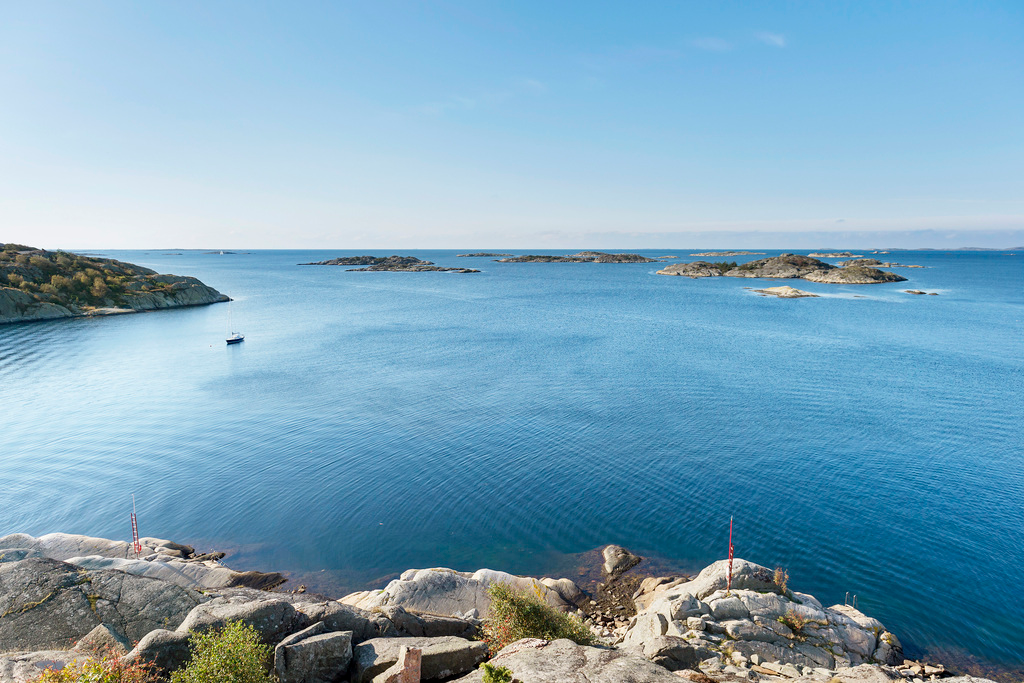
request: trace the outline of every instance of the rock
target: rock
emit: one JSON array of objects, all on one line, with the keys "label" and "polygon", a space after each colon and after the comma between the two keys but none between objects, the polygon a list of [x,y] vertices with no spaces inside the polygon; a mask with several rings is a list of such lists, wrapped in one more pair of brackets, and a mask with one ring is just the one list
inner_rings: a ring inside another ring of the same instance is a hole
[{"label": "rock", "polygon": [[285,582],[285,577],[279,573],[245,572],[238,572],[213,561],[186,561],[155,559],[132,559],[108,558],[99,556],[69,557],[68,563],[87,569],[108,569],[161,580],[189,588],[204,589],[245,586],[267,591]]},{"label": "rock", "polygon": [[[493,664],[509,668],[517,680],[528,683],[678,683],[679,677],[660,666],[634,653],[579,645],[564,639],[549,642],[535,639],[525,639],[511,644],[502,650],[491,660]],[[457,680],[462,683],[482,681],[482,672],[478,670]]]},{"label": "rock", "polygon": [[594,251],[583,251],[576,254],[564,256],[540,255],[525,255],[508,258],[498,259],[498,262],[513,263],[522,263],[526,262],[539,263],[582,263],[586,262],[599,263],[650,263],[657,262],[656,259],[652,259],[635,254],[626,253],[616,254]]},{"label": "rock", "polygon": [[457,257],[504,257],[511,256],[514,254],[506,253],[478,252],[475,253],[457,254]]},{"label": "rock", "polygon": [[308,617],[298,611],[285,599],[269,598],[250,600],[239,597],[228,598],[220,597],[197,606],[189,613],[176,629],[179,633],[198,632],[222,628],[230,621],[240,621],[252,627],[258,632],[265,643],[273,644],[278,642],[286,636],[309,626]]},{"label": "rock", "polygon": [[108,651],[123,655],[128,653],[131,648],[128,640],[122,635],[106,624],[100,624],[78,641],[73,649],[88,652],[95,652]]},{"label": "rock", "polygon": [[341,602],[367,610],[372,610],[391,605],[401,606],[410,611],[460,617],[473,610],[484,619],[489,612],[490,601],[486,588],[493,582],[506,583],[519,590],[541,593],[548,604],[566,612],[586,599],[579,587],[567,579],[533,579],[482,568],[473,574],[441,568],[419,570],[408,570],[382,590],[357,593],[342,598]]},{"label": "rock", "polygon": [[421,679],[422,659],[422,651],[416,648],[411,648],[404,646],[400,650],[398,660],[395,664],[381,675],[382,683],[420,683]]},{"label": "rock", "polygon": [[616,578],[641,562],[642,558],[633,554],[625,548],[615,545],[609,545],[604,548],[602,552],[604,560],[603,567],[604,573],[612,578]]},{"label": "rock", "polygon": [[809,254],[810,257],[825,258],[848,258],[856,256],[850,252],[846,251],[844,252],[813,252]]},{"label": "rock", "polygon": [[864,664],[858,666],[836,670],[833,677],[843,683],[887,683],[900,677],[894,673],[881,667]]},{"label": "rock", "polygon": [[418,614],[409,612],[397,604],[381,608],[381,613],[391,621],[400,634],[410,636],[427,637],[453,636],[470,639],[477,635],[478,625],[464,619],[427,614]]},{"label": "rock", "polygon": [[177,626],[193,608],[206,598],[194,591],[161,581],[110,571],[86,571],[63,562],[46,558],[28,558],[16,562],[0,563],[0,616],[0,651],[35,650],[66,647],[82,638],[102,623],[117,624],[124,637],[133,641],[164,625]]},{"label": "rock", "polygon": [[849,266],[851,267],[815,271],[804,275],[804,279],[814,282],[836,284],[868,284],[905,281],[907,279],[894,273],[864,266]]},{"label": "rock", "polygon": [[841,262],[837,264],[839,267],[858,266],[865,266],[874,267],[881,266],[890,267],[892,264],[885,264],[877,259],[869,258],[861,258],[857,259],[853,259]]},{"label": "rock", "polygon": [[717,266],[705,261],[698,261],[689,263],[677,263],[671,264],[660,270],[656,271],[656,274],[660,275],[681,276],[693,278],[710,277],[718,277],[724,274]]},{"label": "rock", "polygon": [[673,636],[660,636],[645,641],[642,650],[643,655],[652,662],[672,671],[684,669],[696,669],[698,664],[703,660],[714,655],[712,651],[703,647],[696,647],[681,637]]},{"label": "rock", "polygon": [[766,252],[738,251],[721,251],[717,252],[704,252],[691,254],[691,256],[706,257],[723,257],[747,255],[762,255]]},{"label": "rock", "polygon": [[37,680],[46,669],[62,670],[67,665],[84,660],[89,654],[71,650],[45,650],[35,652],[13,653],[5,655],[0,655],[0,683],[26,683]]},{"label": "rock", "polygon": [[778,298],[800,298],[809,297],[816,298],[820,295],[818,295],[788,286],[781,286],[762,289],[757,289],[752,291],[768,296],[774,296]]},{"label": "rock", "polygon": [[286,638],[277,644],[274,651],[274,669],[278,683],[334,683],[344,678],[352,658],[352,631],[329,632],[323,622],[319,622]]},{"label": "rock", "polygon": [[823,270],[831,270],[835,267],[811,257],[792,254],[782,254],[782,255],[754,261],[742,264],[724,274],[731,277],[782,278],[797,278],[804,277],[810,273]]},{"label": "rock", "polygon": [[420,259],[410,256],[399,256],[395,255],[388,257],[367,256],[343,257],[317,262],[309,263],[303,263],[298,265],[358,265],[373,266],[396,267],[406,267],[424,265],[432,265],[432,262]]},{"label": "rock", "polygon": [[185,665],[190,658],[189,637],[188,632],[171,631],[164,629],[155,629],[144,636],[132,650],[122,659],[125,663],[142,662],[153,662],[156,667],[166,672],[173,671]]},{"label": "rock", "polygon": [[364,683],[370,681],[381,683],[383,679],[379,677],[399,660],[400,651],[403,647],[416,648],[422,650],[422,676],[424,680],[442,679],[451,677],[471,670],[487,658],[487,644],[450,636],[435,638],[377,638],[368,640],[356,646],[353,650],[352,683]]},{"label": "rock", "polygon": [[305,615],[309,623],[323,621],[328,631],[349,631],[353,633],[353,644],[372,638],[383,637],[397,637],[401,634],[394,624],[384,614],[371,612],[335,601],[316,603],[297,602],[293,605],[297,611]]}]

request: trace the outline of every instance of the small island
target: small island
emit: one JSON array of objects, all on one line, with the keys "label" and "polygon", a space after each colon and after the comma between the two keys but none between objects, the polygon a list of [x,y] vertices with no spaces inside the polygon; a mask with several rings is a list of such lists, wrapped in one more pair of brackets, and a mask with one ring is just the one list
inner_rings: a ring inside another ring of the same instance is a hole
[{"label": "small island", "polygon": [[763,296],[773,296],[779,298],[817,298],[820,296],[815,294],[788,286],[781,286],[762,289],[751,290]]},{"label": "small island", "polygon": [[692,278],[726,276],[733,277],[784,279],[799,278],[814,282],[834,284],[870,284],[903,281],[907,279],[893,273],[859,265],[840,268],[810,257],[792,254],[783,254],[779,256],[749,262],[738,265],[734,262],[710,263],[705,261],[671,264],[656,273],[660,275],[684,276]]},{"label": "small island", "polygon": [[457,253],[457,257],[505,257],[512,256],[512,254],[508,253],[477,252],[476,253],[458,254]]},{"label": "small island", "polygon": [[654,263],[658,260],[645,257],[638,254],[624,253],[616,254],[594,251],[583,251],[578,253],[564,256],[544,255],[528,255],[499,259],[498,262],[507,263]]},{"label": "small island", "polygon": [[814,252],[809,254],[810,257],[819,258],[849,258],[859,256],[849,252]]},{"label": "small island", "polygon": [[476,269],[453,267],[441,267],[433,265],[433,262],[423,260],[410,256],[402,256],[378,257],[366,255],[353,257],[340,257],[319,262],[297,264],[300,265],[327,265],[331,266],[362,265],[366,267],[348,269],[347,272],[377,271],[400,272],[442,272],[465,273],[477,273],[482,272]]},{"label": "small island", "polygon": [[131,263],[61,251],[54,252],[16,244],[5,244],[0,252],[0,324],[75,317],[132,313],[149,310],[202,305],[227,301],[228,297],[193,277],[163,274]]},{"label": "small island", "polygon": [[692,254],[692,256],[709,257],[726,257],[731,256],[754,255],[764,255],[766,252],[740,251],[721,251],[719,252],[705,252]]},{"label": "small island", "polygon": [[892,268],[896,267],[913,268],[924,268],[924,266],[916,265],[903,264],[895,262],[884,262],[871,258],[859,258],[840,262],[837,265],[841,267],[856,266],[868,266],[882,268]]}]

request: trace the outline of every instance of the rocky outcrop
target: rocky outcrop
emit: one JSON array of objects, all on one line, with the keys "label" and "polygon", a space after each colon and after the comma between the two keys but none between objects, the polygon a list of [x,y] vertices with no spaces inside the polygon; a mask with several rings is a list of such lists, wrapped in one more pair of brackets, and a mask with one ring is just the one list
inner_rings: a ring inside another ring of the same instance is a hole
[{"label": "rocky outcrop", "polygon": [[719,268],[711,263],[704,261],[699,261],[695,262],[670,264],[663,269],[656,271],[656,274],[661,275],[683,276],[692,278],[711,277],[717,277],[723,274]]},{"label": "rocky outcrop", "polygon": [[[873,258],[861,258],[857,259],[853,259],[840,262],[836,265],[840,267],[857,266],[867,266],[872,267],[879,266],[883,266],[883,262]],[[890,264],[884,264],[886,268]]]},{"label": "rocky outcrop", "polygon": [[587,262],[598,263],[652,263],[658,261],[637,254],[625,253],[616,254],[594,251],[583,251],[575,254],[563,256],[541,255],[526,255],[500,259],[497,261],[507,263],[583,263]]},{"label": "rocky outcrop", "polygon": [[433,262],[423,260],[410,256],[402,256],[394,255],[387,257],[380,257],[365,255],[364,256],[342,257],[316,262],[297,264],[300,265],[333,265],[331,266],[346,265],[382,266],[389,267],[405,267],[419,265],[432,265]]},{"label": "rocky outcrop", "polygon": [[512,254],[506,253],[478,252],[475,253],[457,254],[457,257],[505,257],[512,256]]},{"label": "rocky outcrop", "polygon": [[779,298],[800,298],[809,297],[816,298],[820,295],[818,295],[788,286],[781,286],[768,288],[751,290],[764,296],[773,296]]},{"label": "rocky outcrop", "polygon": [[821,258],[849,258],[856,256],[850,252],[813,252],[809,254],[810,257]]},{"label": "rocky outcrop", "polygon": [[741,264],[723,273],[717,265],[702,261],[683,264],[673,264],[656,273],[664,275],[681,275],[693,278],[719,276],[751,278],[784,279],[800,278],[815,282],[841,284],[868,284],[903,281],[905,278],[890,272],[862,266],[853,266],[845,268],[838,268],[812,257],[793,254],[782,255]]},{"label": "rocky outcrop", "polygon": [[0,253],[0,324],[97,315],[104,315],[210,304],[230,300],[226,296],[193,277],[158,274],[151,269],[115,260],[42,250],[15,251],[5,247]]},{"label": "rocky outcrop", "polygon": [[505,572],[483,569],[473,573],[459,572],[444,568],[408,570],[397,579],[390,582],[383,590],[358,592],[342,598],[341,602],[367,610],[377,610],[389,606],[400,606],[408,610],[458,617],[487,618],[491,601],[486,589],[493,582],[506,583],[517,589],[541,593],[548,604],[565,611],[572,609],[585,597],[577,585],[568,579],[538,579],[514,576]]},{"label": "rocky outcrop", "polygon": [[826,270],[817,270],[802,277],[808,281],[833,284],[869,284],[904,281],[907,279],[894,273],[864,266],[851,266]]},{"label": "rocky outcrop", "polygon": [[100,624],[107,624],[122,638],[137,641],[155,628],[177,627],[193,608],[205,599],[200,593],[167,582],[110,571],[88,571],[63,562],[46,558],[36,557],[0,564],[0,651],[60,649],[78,641]]},{"label": "rocky outcrop", "polygon": [[732,256],[755,255],[762,255],[766,252],[740,251],[720,251],[718,252],[705,252],[692,254],[692,256],[705,257],[727,257]]},{"label": "rocky outcrop", "polygon": [[474,669],[488,657],[486,643],[454,637],[432,638],[380,638],[366,641],[353,648],[352,683],[382,683],[385,672],[397,663],[402,647],[421,649],[421,673],[423,680],[448,679]]},{"label": "rocky outcrop", "polygon": [[825,608],[812,596],[791,591],[779,584],[773,571],[742,559],[735,559],[731,590],[727,590],[727,561],[720,561],[708,567],[692,580],[655,592],[656,597],[647,608],[639,612],[620,643],[623,647],[645,652],[663,636],[681,638],[692,647],[718,654],[720,661],[730,664],[738,658],[785,665],[833,670],[865,663],[894,664],[902,661],[902,649],[898,639],[879,622],[850,607],[841,605]]},{"label": "rocky outcrop", "polygon": [[442,272],[465,273],[478,273],[482,271],[477,269],[454,267],[443,267],[431,265],[417,265],[403,266],[381,265],[374,265],[363,268],[349,269],[348,272],[383,271],[394,272]]},{"label": "rocky outcrop", "polygon": [[[624,651],[578,645],[569,640],[550,641],[535,639],[523,639],[506,646],[491,660],[494,665],[506,667],[511,670],[516,680],[526,683],[677,683],[681,679],[665,668],[650,661],[641,655]],[[458,679],[460,683],[479,682],[484,678],[480,670]]]},{"label": "rocky outcrop", "polygon": [[352,658],[352,631],[329,631],[323,622],[319,622],[280,641],[276,646],[274,652],[274,672],[278,683],[335,683],[339,678],[339,674],[347,670]]},{"label": "rocky outcrop", "polygon": [[37,556],[66,561],[86,570],[114,570],[134,575],[166,581],[188,588],[203,589],[243,586],[261,589],[273,588],[284,582],[285,578],[280,573],[239,572],[223,566],[217,561],[224,555],[220,553],[197,555],[192,547],[161,539],[147,537],[140,539],[141,549],[137,559],[130,543],[71,534],[53,533],[36,538],[23,534],[13,534],[0,538],[0,560],[17,552],[23,556]]}]

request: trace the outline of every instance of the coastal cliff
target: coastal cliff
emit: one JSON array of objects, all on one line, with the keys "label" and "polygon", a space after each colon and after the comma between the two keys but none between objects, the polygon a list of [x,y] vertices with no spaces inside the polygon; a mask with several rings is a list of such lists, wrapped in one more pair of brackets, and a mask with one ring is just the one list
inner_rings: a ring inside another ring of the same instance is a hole
[{"label": "coastal cliff", "polygon": [[21,245],[7,244],[0,253],[0,324],[97,315],[106,315],[209,304],[228,301],[228,297],[193,277],[162,274],[147,268],[115,260],[81,255],[62,251],[53,252]]},{"label": "coastal cliff", "polygon": [[[845,604],[826,607],[813,596],[789,589],[787,573],[740,559],[715,562],[695,576],[646,577],[631,572],[643,560],[617,545],[603,548],[602,580],[589,594],[572,580],[522,577],[484,568],[473,573],[441,568],[406,571],[382,588],[334,599],[304,591],[269,592],[283,581],[282,575],[233,571],[220,563],[221,553],[198,554],[192,547],[161,539],[141,538],[142,552],[136,555],[127,542],[58,533],[37,537],[17,533],[0,538],[0,683],[34,682],[45,668],[60,668],[95,655],[100,647],[119,656],[123,663],[150,662],[165,675],[182,667],[189,660],[189,635],[239,621],[254,628],[263,642],[274,648],[273,669],[276,681],[385,681],[402,667],[403,646],[422,651],[422,680],[482,681],[483,672],[476,667],[486,660],[509,669],[521,683],[553,683],[573,680],[605,681],[725,683],[742,680],[787,683],[887,683],[893,679],[919,683],[949,674],[944,667],[905,661],[899,639],[876,620]],[[593,635],[574,641],[529,636],[494,650],[478,639],[494,618],[491,608],[496,583],[536,600],[545,609],[569,614]],[[947,683],[967,683],[985,680],[950,676]]]}]

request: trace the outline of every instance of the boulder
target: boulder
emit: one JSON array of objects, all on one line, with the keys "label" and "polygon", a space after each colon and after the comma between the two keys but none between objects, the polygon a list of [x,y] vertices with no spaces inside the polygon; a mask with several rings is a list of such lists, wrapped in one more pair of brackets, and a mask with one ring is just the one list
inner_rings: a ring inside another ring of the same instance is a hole
[{"label": "boulder", "polygon": [[146,634],[130,652],[121,659],[124,663],[143,662],[151,662],[159,669],[165,672],[173,671],[185,665],[190,658],[189,637],[188,632],[171,631],[164,629],[157,629]]},{"label": "boulder", "polygon": [[839,680],[842,683],[889,683],[890,681],[900,679],[900,676],[893,670],[867,664],[863,664],[858,666],[837,670],[834,674],[834,678]]},{"label": "boulder", "polygon": [[485,643],[450,636],[434,638],[419,638],[411,637],[370,639],[353,648],[352,683],[382,682],[384,673],[399,660],[402,647],[417,648],[422,651],[421,673],[424,680],[445,679],[472,670],[487,658],[487,647]]},{"label": "boulder", "polygon": [[116,624],[120,635],[131,641],[137,640],[156,628],[177,626],[193,608],[206,598],[194,591],[161,581],[109,571],[87,571],[57,560],[35,557],[0,565],[0,651],[33,650],[69,647],[102,623]]},{"label": "boulder", "polygon": [[286,638],[276,645],[274,652],[274,668],[278,683],[336,683],[344,678],[352,658],[352,631],[329,632],[323,622],[319,622]]},{"label": "boulder", "polygon": [[298,602],[294,604],[295,609],[305,615],[310,623],[323,621],[328,631],[350,631],[353,635],[353,642],[357,643],[371,638],[384,637],[395,637],[402,635],[392,622],[382,612],[370,612],[332,600],[318,603]]},{"label": "boulder", "polygon": [[635,555],[623,547],[615,545],[607,545],[602,552],[604,561],[603,566],[603,570],[606,575],[612,578],[616,578],[641,562],[642,558]]},{"label": "boulder", "polygon": [[241,586],[263,589],[273,588],[285,582],[285,577],[279,573],[247,572],[238,572],[211,560],[205,561],[166,559],[167,555],[156,553],[145,559],[133,559],[113,558],[96,555],[67,558],[67,562],[86,569],[107,569],[160,580],[195,589],[210,589]]},{"label": "boulder", "polygon": [[69,664],[85,659],[88,655],[81,652],[70,650],[45,650],[33,652],[15,653],[0,656],[0,683],[26,683],[37,680],[46,669],[60,670]]},{"label": "boulder", "polygon": [[[551,641],[532,639],[524,639],[511,644],[502,650],[491,660],[493,664],[510,668],[516,680],[526,683],[677,683],[680,679],[677,675],[635,653],[580,645],[566,639]],[[479,670],[456,680],[465,683],[482,681],[483,673]]]},{"label": "boulder", "polygon": [[671,671],[687,669],[697,669],[697,665],[705,659],[714,656],[714,652],[705,647],[696,647],[681,637],[673,636],[660,636],[645,641],[642,650],[644,657],[653,662]]},{"label": "boulder", "polygon": [[127,653],[131,649],[129,641],[123,635],[107,624],[100,624],[78,641],[73,649],[88,652],[110,652],[122,655]]},{"label": "boulder", "polygon": [[192,631],[202,632],[211,629],[223,628],[229,622],[240,621],[254,628],[265,643],[275,644],[288,635],[309,626],[309,619],[286,600],[270,597],[252,600],[239,596],[228,598],[220,597],[197,606],[185,617],[176,630],[181,633]]},{"label": "boulder", "polygon": [[464,619],[427,614],[412,613],[397,605],[381,608],[381,613],[389,619],[401,635],[423,637],[453,636],[470,639],[476,636],[478,631],[478,625]]},{"label": "boulder", "polygon": [[439,615],[461,617],[470,614],[483,619],[489,613],[490,599],[486,590],[492,582],[506,583],[517,589],[540,593],[548,604],[564,611],[572,610],[584,595],[577,585],[568,579],[537,579],[517,576],[484,568],[473,573],[459,572],[444,568],[408,570],[382,590],[357,593],[342,598],[341,602],[369,611],[392,605],[403,606],[406,610]]}]

